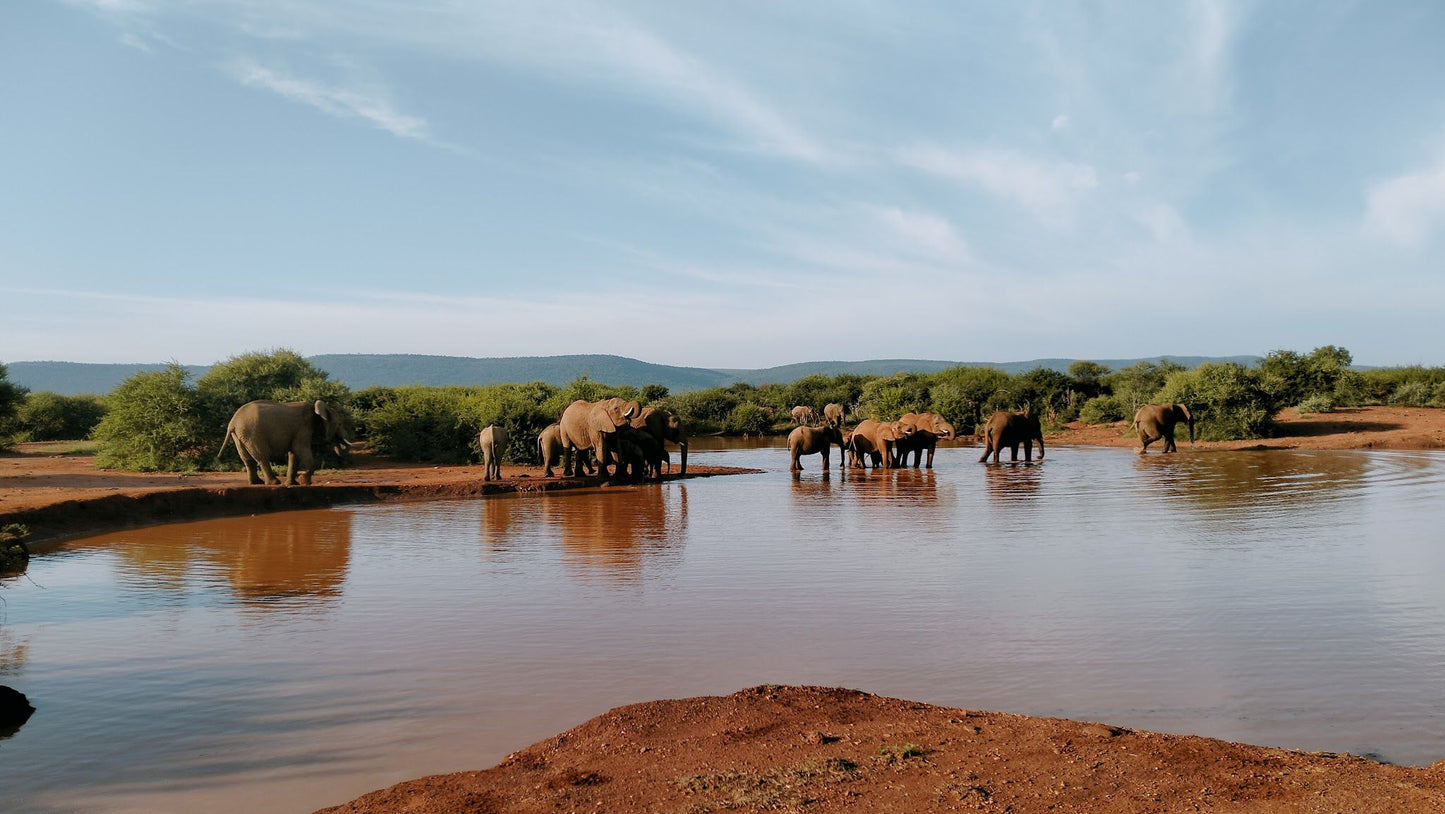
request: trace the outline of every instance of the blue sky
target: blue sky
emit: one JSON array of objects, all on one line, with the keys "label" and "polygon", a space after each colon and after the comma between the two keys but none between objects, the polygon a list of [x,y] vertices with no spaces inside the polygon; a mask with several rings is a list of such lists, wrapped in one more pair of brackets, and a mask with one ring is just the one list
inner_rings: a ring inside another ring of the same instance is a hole
[{"label": "blue sky", "polygon": [[0,5],[0,360],[211,362],[241,352],[286,345],[303,353],[394,352],[486,356],[613,353],[672,364],[749,368],[811,359],[928,358],[968,360],[1252,353],[1343,343],[1362,364],[1445,364],[1445,3],[1095,2],[1090,3],[678,2],[326,2],[322,0],[77,0]]}]

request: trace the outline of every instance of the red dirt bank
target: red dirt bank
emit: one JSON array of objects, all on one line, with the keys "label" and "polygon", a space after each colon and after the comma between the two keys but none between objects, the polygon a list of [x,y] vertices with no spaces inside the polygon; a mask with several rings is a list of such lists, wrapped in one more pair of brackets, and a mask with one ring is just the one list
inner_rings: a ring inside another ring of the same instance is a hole
[{"label": "red dirt bank", "polygon": [[1183,812],[1445,812],[1445,760],[1426,769],[1389,766],[1346,755],[1312,754],[1064,720],[950,709],[840,689],[764,686],[726,696],[660,701],[622,707],[512,755],[492,769],[423,778],[380,790],[324,812],[440,814],[444,812],[705,812],[721,810],[835,812]]}]

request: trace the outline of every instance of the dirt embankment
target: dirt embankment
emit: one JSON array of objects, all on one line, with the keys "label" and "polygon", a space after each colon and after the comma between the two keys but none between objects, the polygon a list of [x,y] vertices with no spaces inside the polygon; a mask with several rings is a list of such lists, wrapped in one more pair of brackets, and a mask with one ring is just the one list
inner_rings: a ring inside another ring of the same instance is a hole
[{"label": "dirt embankment", "polygon": [[[310,487],[250,486],[245,472],[143,473],[96,469],[92,455],[63,453],[64,443],[23,444],[0,457],[0,526],[18,522],[29,527],[31,547],[119,529],[207,518],[380,501],[467,498],[500,493],[606,487],[596,478],[545,478],[541,467],[504,467],[501,481],[484,482],[482,466],[440,466],[391,462],[359,451],[347,469],[319,471]],[[686,478],[704,477],[750,470],[690,465]]]},{"label": "dirt embankment", "polygon": [[658,701],[619,708],[512,755],[489,770],[435,776],[402,783],[325,811],[331,813],[551,812],[588,811],[695,814],[721,810],[835,812],[1171,812],[1445,812],[1445,760],[1425,769],[1390,766],[1347,755],[1301,753],[1201,738],[1131,730],[1092,723],[945,708],[840,689],[762,686],[727,696]]}]

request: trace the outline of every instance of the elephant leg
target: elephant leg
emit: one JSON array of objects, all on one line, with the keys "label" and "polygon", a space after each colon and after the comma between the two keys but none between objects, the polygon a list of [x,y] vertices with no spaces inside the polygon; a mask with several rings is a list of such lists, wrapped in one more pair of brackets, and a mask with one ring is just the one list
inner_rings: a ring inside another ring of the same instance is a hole
[{"label": "elephant leg", "polygon": [[1009,445],[1010,453],[1010,462],[1016,462],[1018,457],[1019,444],[1015,442]]},{"label": "elephant leg", "polygon": [[248,473],[249,483],[253,485],[260,485],[264,483],[258,472],[258,460],[253,456],[239,443],[237,443],[237,450]]},{"label": "elephant leg", "polygon": [[993,448],[992,440],[986,437],[985,442],[984,451],[982,455],[977,461],[981,463],[986,463]]},{"label": "elephant leg", "polygon": [[1032,450],[1034,443],[1032,439],[1026,439],[1023,444],[1025,461],[1026,463],[1032,461]]},{"label": "elephant leg", "polygon": [[829,471],[830,463],[830,456],[831,450],[829,444],[824,444],[822,451],[822,462],[821,469],[825,472]]},{"label": "elephant leg", "polygon": [[927,450],[926,469],[932,469],[933,467],[934,456],[936,447],[933,445],[928,445]]},{"label": "elephant leg", "polygon": [[267,457],[258,456],[257,461],[265,477],[265,481],[267,485],[280,485],[280,480],[273,470]]},{"label": "elephant leg", "polygon": [[1165,432],[1164,435],[1165,445],[1164,452],[1167,453],[1177,452],[1177,445],[1176,445],[1172,429]]},{"label": "elephant leg", "polygon": [[315,468],[315,461],[308,445],[302,449],[293,451],[288,456],[288,485],[298,485],[298,478],[301,485],[311,485],[313,475]]}]

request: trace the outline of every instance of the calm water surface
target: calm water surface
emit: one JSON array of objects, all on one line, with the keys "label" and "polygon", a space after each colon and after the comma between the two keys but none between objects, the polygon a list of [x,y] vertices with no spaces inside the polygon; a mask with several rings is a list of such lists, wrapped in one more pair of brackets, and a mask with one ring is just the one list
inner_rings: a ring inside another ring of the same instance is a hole
[{"label": "calm water surface", "polygon": [[976,465],[977,449],[940,449],[935,470],[821,477],[816,456],[792,479],[783,449],[742,447],[694,455],[697,462],[759,467],[768,473],[582,493],[289,513],[132,531],[81,541],[33,560],[29,573],[0,589],[0,681],[26,693],[39,711],[13,738],[0,742],[4,811],[305,811],[418,775],[476,768],[618,704],[726,692],[765,682],[841,685],[941,704],[1070,717],[1287,747],[1360,752],[1416,765],[1445,758],[1445,457],[1431,453],[1215,452],[1141,458],[1121,449],[1052,448],[1043,464]]}]

